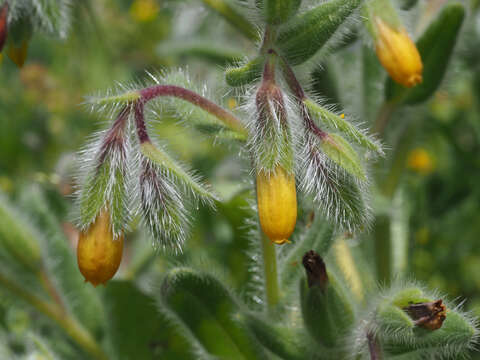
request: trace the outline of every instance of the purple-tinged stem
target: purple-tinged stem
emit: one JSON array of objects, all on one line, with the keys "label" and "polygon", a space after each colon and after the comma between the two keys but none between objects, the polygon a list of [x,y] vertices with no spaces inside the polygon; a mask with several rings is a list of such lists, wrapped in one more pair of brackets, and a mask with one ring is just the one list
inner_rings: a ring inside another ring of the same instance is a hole
[{"label": "purple-tinged stem", "polygon": [[380,360],[382,359],[381,352],[380,348],[373,333],[369,332],[367,335],[369,351],[370,353],[370,359],[373,360]]},{"label": "purple-tinged stem", "polygon": [[157,85],[140,90],[141,100],[145,103],[159,96],[169,96],[178,98],[187,101],[209,113],[216,117],[228,126],[237,131],[243,134],[246,134],[246,130],[239,119],[233,115],[233,114],[195,92],[189,90],[175,85]]},{"label": "purple-tinged stem", "polygon": [[138,136],[140,144],[142,144],[146,142],[150,142],[149,136],[146,127],[144,116],[144,103],[143,101],[139,101],[135,103],[134,114],[135,112],[135,122]]},{"label": "purple-tinged stem", "polygon": [[104,161],[107,155],[112,148],[122,149],[122,147],[124,140],[124,129],[131,109],[131,105],[125,105],[121,110],[118,115],[111,127],[106,134],[104,139],[100,150],[98,164],[98,168],[100,168]]},{"label": "purple-tinged stem", "polygon": [[325,139],[328,135],[328,134],[319,128],[312,119],[309,112],[304,103],[306,97],[305,93],[292,68],[288,64],[285,59],[277,55],[280,60],[280,62],[283,72],[284,77],[288,85],[296,100],[301,112],[304,123],[306,128],[321,139]]}]

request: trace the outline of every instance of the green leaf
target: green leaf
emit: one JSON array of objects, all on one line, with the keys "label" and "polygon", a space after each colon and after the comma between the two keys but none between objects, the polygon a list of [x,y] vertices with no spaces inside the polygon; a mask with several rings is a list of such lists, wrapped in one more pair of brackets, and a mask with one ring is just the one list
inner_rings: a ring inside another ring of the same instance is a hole
[{"label": "green leaf", "polygon": [[309,287],[305,279],[301,279],[300,284],[301,307],[303,320],[306,328],[312,337],[323,346],[330,348],[338,346],[354,322],[354,310],[351,301],[341,287],[337,279],[330,271],[328,274],[328,283],[324,289],[317,285]]},{"label": "green leaf", "polygon": [[261,4],[263,14],[267,23],[273,25],[278,25],[284,23],[290,19],[298,10],[301,4],[301,0],[263,0],[263,4]]},{"label": "green leaf", "polygon": [[28,211],[38,227],[42,228],[45,234],[43,245],[45,246],[45,255],[50,261],[47,262],[49,271],[49,275],[59,287],[69,310],[91,331],[97,335],[102,334],[105,325],[100,301],[94,289],[90,286],[85,286],[84,280],[78,269],[76,259],[73,250],[69,245],[68,240],[62,232],[60,223],[53,213],[47,198],[40,188],[36,186],[33,186],[23,190],[21,199],[26,211]]},{"label": "green leaf", "polygon": [[141,145],[141,152],[154,163],[168,172],[170,172],[194,194],[199,196],[203,200],[207,202],[218,200],[217,196],[207,187],[200,182],[197,178],[193,176],[163,150],[148,142]]},{"label": "green leaf", "polygon": [[104,298],[108,328],[108,334],[112,343],[112,348],[115,354],[115,359],[122,360],[134,359],[139,360],[162,359],[191,359],[190,353],[192,349],[191,345],[178,335],[176,330],[168,320],[158,312],[154,300],[136,288],[133,283],[124,281],[110,281],[105,289]]},{"label": "green leaf", "polygon": [[209,353],[223,359],[240,359],[244,360],[265,359],[265,355],[259,346],[239,321],[242,310],[240,306],[230,293],[217,279],[210,275],[196,272],[188,268],[176,268],[169,272],[163,282],[161,297],[162,304],[174,314],[182,325],[190,332]]},{"label": "green leaf", "polygon": [[15,261],[19,263],[25,268],[35,273],[40,269],[42,262],[41,251],[38,239],[40,235],[35,230],[16,209],[11,206],[5,195],[0,192],[0,247],[8,253]]},{"label": "green leaf", "polygon": [[358,129],[350,122],[344,118],[320,106],[310,99],[305,99],[304,103],[312,116],[331,129],[340,131],[351,141],[356,143],[361,146],[378,154],[383,155],[383,149],[379,143],[368,136]]},{"label": "green leaf", "polygon": [[445,75],[449,61],[453,51],[465,14],[464,6],[459,3],[450,3],[445,6],[437,17],[429,26],[418,41],[417,45],[423,64],[423,82],[415,87],[408,89],[401,86],[395,83],[389,78],[386,85],[386,97],[388,101],[412,105],[420,103],[425,101],[436,91]]},{"label": "green leaf", "polygon": [[353,12],[360,4],[362,0],[331,0],[320,5],[294,18],[279,34],[276,43],[281,50],[282,54],[291,65],[298,65],[306,61],[314,55],[329,40],[339,27]]},{"label": "green leaf", "polygon": [[202,59],[212,63],[223,65],[232,64],[242,60],[243,56],[242,51],[221,44],[217,44],[205,39],[193,39],[186,41],[177,40],[173,42],[164,42],[158,47],[157,52],[161,57],[190,57]]},{"label": "green leaf", "polygon": [[279,326],[273,324],[269,321],[253,314],[246,314],[243,320],[247,327],[255,336],[258,341],[267,349],[274,354],[285,360],[301,360],[305,358],[305,349],[298,343],[299,335],[293,332],[290,327]]},{"label": "green leaf", "polygon": [[233,68],[228,69],[225,74],[225,78],[228,85],[234,87],[247,85],[259,79],[260,79],[263,68],[264,62],[264,57],[258,57],[239,67]]},{"label": "green leaf", "polygon": [[347,141],[337,134],[328,134],[321,142],[321,147],[325,154],[333,161],[349,173],[358,179],[364,181],[366,180],[366,175],[362,164],[357,154]]}]

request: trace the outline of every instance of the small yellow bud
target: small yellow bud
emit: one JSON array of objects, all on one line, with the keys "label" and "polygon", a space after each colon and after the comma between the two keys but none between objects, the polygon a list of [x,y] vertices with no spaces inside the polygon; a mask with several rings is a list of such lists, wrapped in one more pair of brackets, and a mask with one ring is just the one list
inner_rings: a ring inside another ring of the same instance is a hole
[{"label": "small yellow bud", "polygon": [[297,215],[297,205],[295,183],[295,179],[293,175],[287,174],[283,168],[277,167],[273,173],[266,173],[260,170],[257,174],[257,192],[258,210],[261,227],[263,231],[271,241],[277,244],[283,244],[287,242],[295,227]]},{"label": "small yellow bud", "polygon": [[104,284],[114,276],[121,262],[123,249],[123,234],[118,239],[114,239],[110,222],[110,216],[108,211],[102,211],[97,217],[94,223],[84,232],[80,233],[77,249],[77,260],[80,271],[85,278],[85,282],[91,282],[95,287],[100,284]]},{"label": "small yellow bud", "polygon": [[130,11],[131,16],[138,22],[149,22],[153,20],[157,17],[159,10],[158,4],[153,0],[135,0],[131,6]]},{"label": "small yellow bud", "polygon": [[407,162],[407,167],[421,174],[426,175],[430,173],[434,170],[434,164],[432,159],[429,153],[425,149],[421,148],[416,148],[411,151],[408,155]]},{"label": "small yellow bud", "polygon": [[394,81],[406,87],[412,87],[422,82],[422,78],[423,64],[419,53],[415,45],[404,28],[394,29],[377,17],[376,21],[377,39],[375,44],[377,57],[382,65],[386,70]]}]

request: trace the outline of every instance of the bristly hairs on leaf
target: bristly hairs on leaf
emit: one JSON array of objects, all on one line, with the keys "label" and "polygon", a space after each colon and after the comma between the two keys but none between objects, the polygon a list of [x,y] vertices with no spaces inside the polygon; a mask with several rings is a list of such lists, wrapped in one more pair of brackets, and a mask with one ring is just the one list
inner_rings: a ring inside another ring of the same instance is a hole
[{"label": "bristly hairs on leaf", "polygon": [[[256,95],[258,90],[258,86],[250,87],[245,97],[247,99],[241,106],[241,112],[247,116],[247,128],[249,132],[248,141],[246,145],[252,157],[255,167],[257,171],[264,171],[268,173],[274,169],[277,165],[281,165],[287,172],[294,173],[295,150],[300,142],[299,133],[300,135],[299,121],[296,120],[298,112],[295,102],[286,93],[282,91],[282,96],[285,114],[285,116],[279,113],[278,108],[279,104],[272,100],[263,105],[271,115],[270,121],[259,121],[260,112],[264,109],[258,109],[256,101]],[[286,119],[286,127],[280,123]],[[284,119],[279,119],[281,115]]]},{"label": "bristly hairs on leaf", "polygon": [[[9,24],[23,18],[28,18],[28,20],[33,27],[35,32],[43,32],[63,39],[67,36],[70,25],[71,10],[72,4],[71,0],[19,0],[15,1],[9,1]],[[0,6],[7,1],[0,1]]]},{"label": "bristly hairs on leaf", "polygon": [[188,231],[189,220],[182,196],[178,191],[178,188],[165,168],[162,168],[143,155],[139,155],[140,169],[138,176],[139,178],[138,191],[135,192],[139,198],[135,203],[139,204],[138,211],[146,227],[150,232],[154,240],[154,247],[164,250],[173,250],[174,253],[181,253]]},{"label": "bristly hairs on leaf", "polygon": [[93,223],[101,210],[106,209],[110,212],[110,220],[114,237],[118,237],[128,228],[131,217],[132,183],[133,179],[130,169],[134,168],[130,135],[130,107],[126,106],[121,111],[110,129],[100,131],[93,135],[88,143],[78,154],[78,169],[75,194],[78,210],[75,221],[79,228],[84,231]]},{"label": "bristly hairs on leaf", "polygon": [[325,217],[347,231],[353,232],[364,226],[368,225],[371,219],[371,211],[369,207],[368,194],[368,181],[359,181],[353,176],[331,160],[320,148],[319,143],[319,139],[313,134],[305,132],[303,150],[299,157],[298,165],[299,183],[303,190],[313,196],[315,202]]}]

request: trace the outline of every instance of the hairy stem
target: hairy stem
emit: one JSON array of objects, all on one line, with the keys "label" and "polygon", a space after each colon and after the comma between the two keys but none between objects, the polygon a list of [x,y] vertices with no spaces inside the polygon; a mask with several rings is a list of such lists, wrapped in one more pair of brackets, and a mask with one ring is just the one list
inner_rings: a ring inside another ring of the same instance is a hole
[{"label": "hairy stem", "polygon": [[156,85],[140,90],[141,100],[144,104],[145,103],[159,96],[172,96],[189,102],[214,116],[232,129],[246,136],[247,131],[239,119],[234,115],[211,101],[196,93],[187,89],[178,86],[170,85]]},{"label": "hairy stem", "polygon": [[382,359],[381,352],[380,348],[376,340],[375,335],[369,332],[367,335],[369,351],[370,353],[370,359],[373,360],[380,360]]},{"label": "hairy stem", "polygon": [[8,279],[4,274],[0,274],[0,283],[6,288],[16,295],[24,300],[35,308],[40,312],[52,319],[55,322],[82,348],[94,359],[103,360],[108,360],[107,356],[88,331],[73,317],[62,309],[61,309],[59,305],[48,302],[27,291]]},{"label": "hairy stem", "polygon": [[267,308],[269,313],[274,313],[279,301],[280,296],[279,291],[277,268],[276,250],[274,245],[262,231],[261,241],[262,243],[262,253],[264,266],[264,270],[265,292],[266,296]]}]

